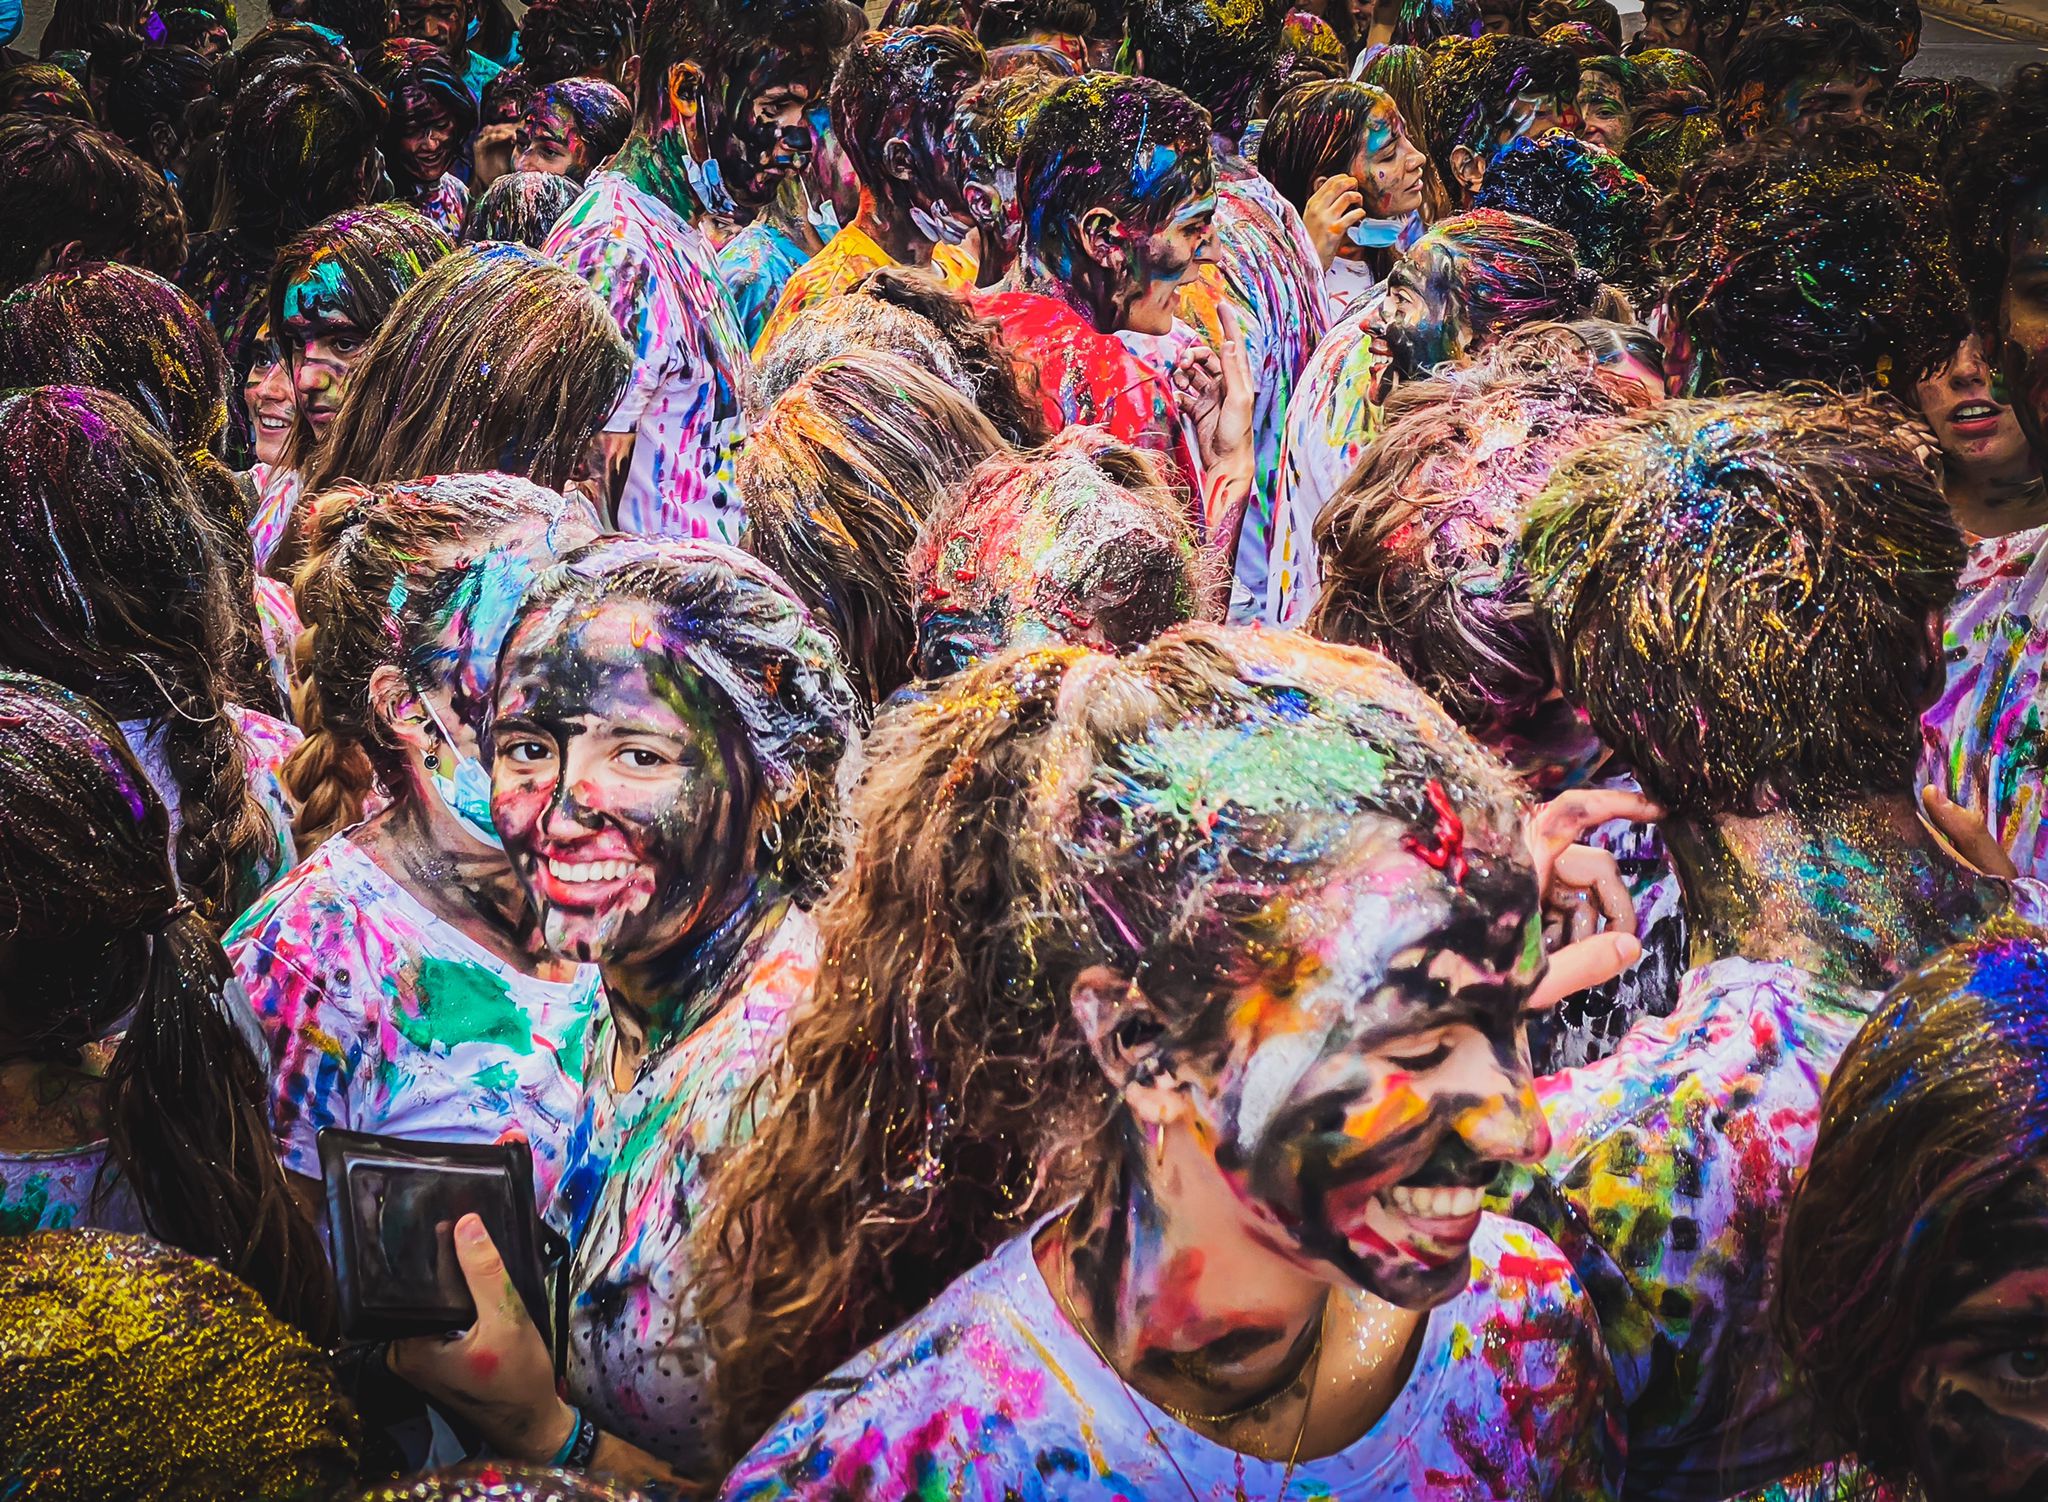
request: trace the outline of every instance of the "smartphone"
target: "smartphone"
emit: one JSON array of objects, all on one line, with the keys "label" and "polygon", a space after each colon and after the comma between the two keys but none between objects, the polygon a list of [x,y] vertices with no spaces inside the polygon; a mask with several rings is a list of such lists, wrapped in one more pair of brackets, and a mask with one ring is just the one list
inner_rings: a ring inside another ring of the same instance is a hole
[{"label": "smartphone", "polygon": [[454,1251],[453,1227],[467,1213],[481,1217],[544,1340],[551,1334],[544,1259],[551,1238],[536,1214],[530,1148],[523,1142],[483,1145],[415,1141],[328,1128],[318,1132],[318,1142],[339,1296],[341,1333],[345,1341],[365,1342],[456,1331],[472,1325],[477,1314]]}]

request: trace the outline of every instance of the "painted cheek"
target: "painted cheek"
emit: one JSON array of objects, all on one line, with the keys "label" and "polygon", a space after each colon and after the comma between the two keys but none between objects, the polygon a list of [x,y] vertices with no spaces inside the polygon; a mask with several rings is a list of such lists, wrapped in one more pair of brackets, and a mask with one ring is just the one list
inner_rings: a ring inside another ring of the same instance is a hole
[{"label": "painted cheek", "polygon": [[1530,1080],[1524,1079],[1507,1093],[1488,1098],[1460,1112],[1452,1121],[1453,1130],[1483,1158],[1519,1163],[1536,1162],[1549,1153],[1552,1138]]},{"label": "painted cheek", "polygon": [[494,784],[491,804],[492,822],[509,848],[530,850],[555,788],[554,781],[508,780],[501,774]]},{"label": "painted cheek", "polygon": [[1398,1133],[1408,1132],[1426,1122],[1431,1114],[1430,1101],[1415,1088],[1413,1077],[1405,1072],[1394,1072],[1387,1077],[1381,1093],[1373,1099],[1353,1108],[1346,1116],[1343,1125],[1344,1135],[1362,1148],[1368,1148],[1383,1142]]}]

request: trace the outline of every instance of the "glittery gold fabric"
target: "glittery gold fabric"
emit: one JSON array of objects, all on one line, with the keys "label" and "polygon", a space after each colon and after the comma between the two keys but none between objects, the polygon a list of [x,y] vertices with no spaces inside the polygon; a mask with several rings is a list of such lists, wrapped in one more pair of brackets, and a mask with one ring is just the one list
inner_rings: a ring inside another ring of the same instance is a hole
[{"label": "glittery gold fabric", "polygon": [[486,1463],[459,1467],[365,1491],[352,1502],[661,1502],[668,1492],[632,1490],[598,1478],[542,1468]]},{"label": "glittery gold fabric", "polygon": [[12,1502],[112,1502],[116,1499],[267,1502],[326,1497],[353,1478],[357,1424],[323,1355],[295,1331],[269,1316],[254,1291],[213,1265],[138,1237],[79,1231],[0,1238],[0,1495]]}]

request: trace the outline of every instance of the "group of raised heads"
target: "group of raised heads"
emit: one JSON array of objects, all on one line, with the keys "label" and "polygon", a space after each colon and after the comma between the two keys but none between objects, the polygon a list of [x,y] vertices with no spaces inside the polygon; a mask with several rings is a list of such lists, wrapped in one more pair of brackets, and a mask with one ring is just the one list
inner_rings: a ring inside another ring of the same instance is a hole
[{"label": "group of raised heads", "polygon": [[1915,0],[1649,0],[1639,19],[1592,0],[899,0],[880,17],[836,0],[282,0],[246,35],[229,0],[59,0],[32,61],[0,0],[0,1497],[10,1502],[909,1502],[1477,1502],[2032,1502],[2048,1496],[2048,925],[2048,67],[1981,83],[1928,72]]}]

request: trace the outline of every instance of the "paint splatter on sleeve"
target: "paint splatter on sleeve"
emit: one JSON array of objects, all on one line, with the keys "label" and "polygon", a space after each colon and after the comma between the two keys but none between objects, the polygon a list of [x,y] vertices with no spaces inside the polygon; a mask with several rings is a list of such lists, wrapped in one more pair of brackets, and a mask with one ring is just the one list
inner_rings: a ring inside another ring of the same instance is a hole
[{"label": "paint splatter on sleeve", "polygon": [[1272,561],[1267,575],[1266,620],[1271,625],[1297,625],[1306,617],[1320,589],[1320,574],[1312,538],[1316,518],[1348,477],[1377,431],[1378,414],[1369,397],[1376,370],[1367,322],[1378,298],[1361,296],[1330,331],[1305,366],[1287,416],[1276,480]]}]

